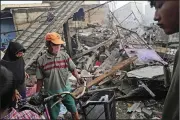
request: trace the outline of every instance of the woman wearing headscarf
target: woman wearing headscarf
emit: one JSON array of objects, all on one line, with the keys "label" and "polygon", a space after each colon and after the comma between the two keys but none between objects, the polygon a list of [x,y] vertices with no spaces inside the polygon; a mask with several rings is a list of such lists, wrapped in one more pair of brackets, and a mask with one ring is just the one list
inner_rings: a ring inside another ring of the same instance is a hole
[{"label": "woman wearing headscarf", "polygon": [[19,92],[22,97],[22,98],[26,98],[26,94],[25,77],[29,78],[27,77],[29,77],[27,73],[25,71],[25,63],[23,57],[25,50],[25,48],[20,44],[16,42],[10,42],[8,47],[6,51],[4,56],[1,61],[0,61],[2,65],[3,65],[10,70],[13,74],[13,79],[15,83],[16,88],[17,90],[15,91]]}]

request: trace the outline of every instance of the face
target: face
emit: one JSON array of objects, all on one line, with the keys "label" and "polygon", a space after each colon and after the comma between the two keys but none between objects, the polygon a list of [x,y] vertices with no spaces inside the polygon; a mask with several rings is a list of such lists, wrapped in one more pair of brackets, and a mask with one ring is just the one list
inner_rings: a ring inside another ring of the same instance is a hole
[{"label": "face", "polygon": [[157,25],[164,30],[165,33],[169,35],[169,34],[173,34],[174,33],[179,32],[179,0],[161,0],[159,1],[155,1],[154,4],[156,11],[155,10],[154,20],[159,22],[157,24]]},{"label": "face", "polygon": [[57,44],[50,43],[50,45],[48,49],[49,49],[49,53],[50,51],[51,53],[56,55],[58,52],[59,50],[60,52],[61,45]]},{"label": "face", "polygon": [[18,52],[16,55],[16,57],[20,58],[20,57],[24,56],[24,52]]}]

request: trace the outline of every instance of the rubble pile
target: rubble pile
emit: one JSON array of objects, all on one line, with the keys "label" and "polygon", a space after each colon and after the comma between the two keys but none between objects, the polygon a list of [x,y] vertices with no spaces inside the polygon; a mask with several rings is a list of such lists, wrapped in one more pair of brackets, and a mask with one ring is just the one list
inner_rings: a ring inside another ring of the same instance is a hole
[{"label": "rubble pile", "polygon": [[100,27],[96,27],[94,28],[88,28],[81,30],[79,31],[81,31],[78,35],[79,40],[81,44],[84,44],[90,47],[91,47],[104,41],[109,39],[114,32],[111,30],[107,28]]},{"label": "rubble pile", "polygon": [[147,43],[149,45],[155,49],[158,53],[166,62],[171,63],[173,62],[173,59],[179,45],[179,40],[178,42],[179,36],[179,34],[177,34],[169,35],[169,36],[165,34],[163,30],[156,25],[152,24],[149,26],[143,27],[144,31],[142,35],[141,35]]},{"label": "rubble pile", "polygon": [[[94,27],[93,28],[89,28],[93,32],[86,32],[89,30],[84,30],[84,32],[80,33],[78,37],[81,45],[87,46],[85,50],[84,48],[72,57],[76,64],[80,74],[82,78],[86,78],[88,82],[92,81],[96,78],[111,71],[116,64],[128,58],[132,57],[136,55],[138,57],[133,63],[118,71],[114,74],[108,76],[102,81],[95,85],[90,88],[90,91],[99,91],[109,89],[107,90],[116,89],[116,101],[133,101],[128,109],[128,113],[132,113],[129,116],[130,119],[142,119],[147,118],[156,119],[160,119],[161,115],[161,112],[162,108],[157,110],[154,106],[160,101],[163,105],[162,101],[165,97],[167,93],[170,82],[168,77],[172,76],[171,75],[172,69],[170,69],[169,64],[159,56],[159,54],[140,36],[136,32],[126,29],[122,27],[118,27],[117,32],[106,28]],[[117,102],[117,107],[118,105],[119,102]]]},{"label": "rubble pile", "polygon": [[[72,40],[74,45],[78,45],[73,48],[73,54],[72,58],[76,65],[79,73],[81,77],[87,81],[87,83],[92,83],[88,90],[86,92],[91,94],[95,92],[107,90],[115,90],[115,94],[117,114],[117,119],[161,119],[162,110],[165,96],[166,96],[170,83],[170,79],[172,70],[172,61],[167,61],[160,56],[162,56],[152,45],[147,42],[148,40],[143,38],[144,32],[141,30],[136,30],[137,32],[124,28],[120,26],[116,26],[116,30],[111,29],[97,25],[89,24],[88,28],[79,30],[79,33],[73,36]],[[125,60],[134,56],[138,56],[136,60],[130,64],[127,65],[120,70],[118,69],[121,62]],[[74,89],[76,89],[76,78],[72,76],[69,79]],[[96,80],[101,81],[96,84],[93,84]],[[26,84],[32,85],[30,84],[35,84],[34,81]],[[100,79],[97,78],[100,77]]]}]

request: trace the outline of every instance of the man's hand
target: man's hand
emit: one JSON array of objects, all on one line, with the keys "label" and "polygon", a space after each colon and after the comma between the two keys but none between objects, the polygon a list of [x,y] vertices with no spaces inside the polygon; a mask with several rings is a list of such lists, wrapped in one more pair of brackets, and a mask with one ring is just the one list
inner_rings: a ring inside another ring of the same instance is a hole
[{"label": "man's hand", "polygon": [[77,69],[74,69],[73,73],[72,71],[73,76],[77,79],[77,83],[80,85],[84,83],[84,81],[80,76],[77,71]]},{"label": "man's hand", "polygon": [[80,76],[77,80],[80,85],[84,83],[84,81]]}]

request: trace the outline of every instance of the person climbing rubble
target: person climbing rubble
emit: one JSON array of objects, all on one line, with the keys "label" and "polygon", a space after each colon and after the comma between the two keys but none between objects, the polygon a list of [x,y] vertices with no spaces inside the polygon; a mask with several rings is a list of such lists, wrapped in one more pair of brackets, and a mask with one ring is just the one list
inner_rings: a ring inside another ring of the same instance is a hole
[{"label": "person climbing rubble", "polygon": [[[25,63],[23,57],[25,50],[25,49],[20,43],[14,42],[10,42],[8,47],[1,61],[0,62],[3,65],[10,70],[13,74],[13,79],[15,82],[16,88],[16,92],[20,94],[22,99],[26,98],[26,91],[25,78],[29,78],[29,76],[25,71]],[[15,104],[14,102],[14,106],[15,108]]]},{"label": "person climbing rubble", "polygon": [[[149,0],[151,5],[151,7],[155,7],[156,11],[155,10],[154,20],[159,22],[156,24],[165,31],[164,32],[168,35],[169,35],[180,32],[179,31],[179,0],[170,1],[166,0],[157,1],[153,0]],[[174,65],[173,74],[170,86],[165,100],[162,117],[162,120],[179,120],[179,81],[179,68],[180,64],[179,57],[179,50],[177,50],[175,57]]]},{"label": "person climbing rubble", "polygon": [[[71,92],[71,87],[68,79],[69,77],[69,71],[75,76],[79,84],[81,84],[83,81],[78,74],[77,70],[75,65],[67,53],[61,51],[61,45],[65,43],[64,42],[59,34],[54,32],[50,32],[52,33],[47,33],[45,37],[46,43],[47,49],[48,47],[47,53],[44,54],[38,58],[37,63],[36,78],[37,76],[37,92],[39,92],[43,85],[44,83],[44,88],[48,93],[52,95],[53,94],[59,93],[67,91]],[[79,119],[79,115],[77,111],[74,99],[69,95],[65,95],[67,96],[64,96],[63,103],[66,107],[69,112],[71,112],[73,119],[77,120]],[[49,112],[50,110],[50,115],[52,119],[57,119],[59,112],[60,108],[60,104],[55,104],[57,105],[52,108],[50,107],[53,103],[54,105],[53,101],[50,101],[48,104]]]}]

